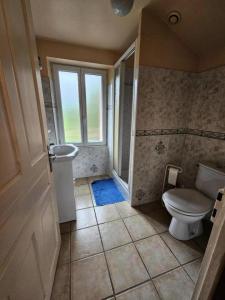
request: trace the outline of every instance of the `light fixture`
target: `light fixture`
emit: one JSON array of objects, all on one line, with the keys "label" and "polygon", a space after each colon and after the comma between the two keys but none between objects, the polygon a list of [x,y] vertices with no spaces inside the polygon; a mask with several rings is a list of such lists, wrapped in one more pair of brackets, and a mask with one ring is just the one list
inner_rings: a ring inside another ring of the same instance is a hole
[{"label": "light fixture", "polygon": [[118,16],[126,16],[131,10],[133,6],[134,0],[111,0],[111,3],[114,14]]}]

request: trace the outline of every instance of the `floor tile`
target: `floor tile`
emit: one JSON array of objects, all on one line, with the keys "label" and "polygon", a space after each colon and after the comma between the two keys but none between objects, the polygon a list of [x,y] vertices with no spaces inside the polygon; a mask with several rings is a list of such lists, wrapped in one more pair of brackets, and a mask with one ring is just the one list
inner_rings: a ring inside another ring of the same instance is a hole
[{"label": "floor tile", "polygon": [[115,220],[120,218],[120,216],[115,207],[113,203],[112,205],[108,205],[95,207],[96,216],[97,218],[98,224],[107,222]]},{"label": "floor tile", "polygon": [[148,282],[135,288],[128,291],[117,296],[116,295],[116,300],[160,300],[160,299],[152,282]]},{"label": "floor tile", "polygon": [[196,259],[202,255],[201,251],[196,244],[192,241],[180,241],[171,236],[168,232],[166,233],[161,234],[161,236],[173,253],[181,264],[184,264],[193,260]]},{"label": "floor tile", "polygon": [[107,267],[105,259],[104,254],[100,254],[71,263],[71,282],[72,280],[71,289],[71,299],[73,300],[78,299],[79,294],[79,300],[97,300],[108,297],[112,296],[113,294]]},{"label": "floor tile", "polygon": [[163,207],[161,201],[155,201],[150,203],[149,203],[138,206],[138,209],[142,212],[140,213],[147,214],[151,213],[159,209],[162,209]]},{"label": "floor tile", "polygon": [[135,248],[133,244],[129,244],[106,252],[106,256],[111,276],[115,291],[117,293],[143,282],[149,279],[149,276]]},{"label": "floor tile", "polygon": [[70,231],[70,226],[71,222],[64,222],[66,223],[61,223],[59,224],[60,228],[60,232],[61,234],[65,233],[69,233]]},{"label": "floor tile", "polygon": [[88,184],[88,178],[86,177],[82,178],[77,178],[75,181],[75,186],[80,186],[81,185]]},{"label": "floor tile", "polygon": [[116,208],[118,211],[121,217],[123,218],[135,215],[139,213],[138,209],[135,208],[130,206],[130,204],[126,201],[122,201],[124,202],[117,203],[115,204]]},{"label": "floor tile", "polygon": [[61,264],[69,263],[70,261],[70,233],[66,233],[61,235],[61,246],[58,261],[58,265],[63,265]]},{"label": "floor tile", "polygon": [[111,178],[107,175],[99,175],[97,176],[93,176],[88,178],[88,182],[90,183],[94,182],[93,181],[106,179]]},{"label": "floor tile", "polygon": [[78,229],[80,229],[92,226],[97,225],[97,222],[95,217],[95,213],[93,208],[85,208],[87,209],[77,210],[76,213],[76,220],[77,221],[73,222],[72,229],[72,231]]},{"label": "floor tile", "polygon": [[158,236],[153,236],[135,243],[138,250],[152,278],[158,275],[168,271],[179,266],[178,262],[169,249],[165,244],[161,238],[157,235]]},{"label": "floor tile", "polygon": [[84,185],[80,185],[76,187],[75,188],[75,194],[76,196],[80,196],[90,194],[90,191],[89,184],[82,184]]},{"label": "floor tile", "polygon": [[75,260],[99,253],[103,251],[102,245],[97,225],[93,227],[91,227],[74,231],[71,234],[71,261]]},{"label": "floor tile", "polygon": [[103,243],[104,249],[107,250],[132,242],[132,241],[128,232],[122,220],[118,220],[114,221],[102,224],[99,225],[100,232]]},{"label": "floor tile", "polygon": [[183,266],[183,267],[188,274],[194,282],[195,284],[197,281],[198,277],[202,261],[202,258],[198,259],[194,261]]},{"label": "floor tile", "polygon": [[171,217],[167,212],[165,208],[161,209],[159,209],[152,212],[148,213],[148,215],[151,221],[151,223],[157,232],[160,233],[167,231],[168,231],[169,225],[170,225]]},{"label": "floor tile", "polygon": [[208,236],[203,233],[204,234],[193,239],[202,251],[203,252],[205,252],[208,244],[209,238],[209,236]]},{"label": "floor tile", "polygon": [[70,264],[65,264],[57,267],[54,282],[51,296],[51,300],[70,300]]},{"label": "floor tile", "polygon": [[205,219],[201,222],[203,222],[203,234],[193,239],[196,242],[203,252],[205,252],[207,247],[210,236],[212,229],[213,224],[209,221],[210,220]]},{"label": "floor tile", "polygon": [[152,225],[151,226],[150,220],[147,216],[143,215],[137,215],[123,219],[129,232],[133,240],[137,240],[151,236],[155,234],[156,234],[156,232]]},{"label": "floor tile", "polygon": [[76,210],[92,207],[93,207],[93,204],[91,194],[86,194],[88,195],[75,196]]},{"label": "floor tile", "polygon": [[192,295],[194,288],[194,284],[182,268],[177,269],[163,275],[153,279],[155,285],[160,296],[163,300],[191,300]]}]

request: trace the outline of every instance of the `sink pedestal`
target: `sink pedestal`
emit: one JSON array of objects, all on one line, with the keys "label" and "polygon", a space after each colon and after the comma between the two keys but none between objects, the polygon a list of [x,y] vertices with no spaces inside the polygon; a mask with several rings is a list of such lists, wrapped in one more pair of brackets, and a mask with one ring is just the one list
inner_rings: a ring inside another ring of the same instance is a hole
[{"label": "sink pedestal", "polygon": [[74,190],[73,177],[72,160],[77,156],[79,151],[77,147],[71,144],[64,144],[60,145],[55,145],[49,148],[52,154],[51,159],[53,156],[52,162],[52,166],[56,195],[58,210],[59,218],[59,222],[61,223],[70,221],[75,220],[76,213],[75,210],[75,205]]},{"label": "sink pedestal", "polygon": [[53,163],[53,168],[54,182],[56,194],[57,204],[58,205],[59,221],[61,223],[70,221],[75,220],[75,205],[74,190],[73,177],[72,164],[72,160],[68,160],[70,161],[60,161]]}]

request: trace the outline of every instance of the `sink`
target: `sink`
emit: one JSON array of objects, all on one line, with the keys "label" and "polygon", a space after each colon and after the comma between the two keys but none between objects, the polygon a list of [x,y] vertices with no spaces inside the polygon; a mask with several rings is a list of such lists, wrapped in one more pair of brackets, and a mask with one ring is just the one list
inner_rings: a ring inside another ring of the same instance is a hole
[{"label": "sink", "polygon": [[54,161],[63,161],[72,160],[77,156],[79,151],[78,147],[77,147],[72,144],[61,144],[59,145],[54,145],[50,147],[50,152],[53,156]]}]

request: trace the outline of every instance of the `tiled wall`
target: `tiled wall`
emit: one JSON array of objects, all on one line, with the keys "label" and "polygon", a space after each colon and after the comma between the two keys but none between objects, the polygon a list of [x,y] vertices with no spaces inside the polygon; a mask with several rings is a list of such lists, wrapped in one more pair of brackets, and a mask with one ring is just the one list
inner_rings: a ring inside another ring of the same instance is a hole
[{"label": "tiled wall", "polygon": [[134,165],[133,192],[133,205],[160,200],[165,167],[168,162],[180,165],[184,168],[184,172],[179,181],[186,186],[193,186],[197,168],[197,162],[202,161],[212,162],[220,166],[225,166],[225,123],[224,119],[225,113],[225,68],[222,68],[198,74],[191,73],[158,68],[146,67],[141,66],[139,76],[138,107],[136,129],[136,135]]},{"label": "tiled wall", "polygon": [[103,175],[108,174],[108,147],[106,146],[86,146],[84,147],[80,147],[80,151],[78,155],[73,161],[73,172],[74,178],[80,178],[99,175]]},{"label": "tiled wall", "polygon": [[184,169],[182,180],[186,186],[193,186],[197,171],[197,162],[202,161],[211,162],[220,168],[225,168],[225,67],[221,67],[216,69],[200,73],[201,74],[192,74],[192,84],[193,88],[191,93],[192,99],[192,107],[190,113],[188,125],[189,129],[189,133],[186,137],[185,142],[182,161],[182,165]]},{"label": "tiled wall", "polygon": [[[108,160],[109,162],[108,153],[108,146],[87,146],[81,147],[78,156],[74,159],[73,164],[73,174],[74,178],[79,178],[100,175],[108,174]],[[48,77],[42,77],[42,83],[44,98],[46,114],[48,130],[49,143],[57,143],[56,138],[56,133],[54,121],[53,112],[56,108],[52,101],[50,85]]]}]

